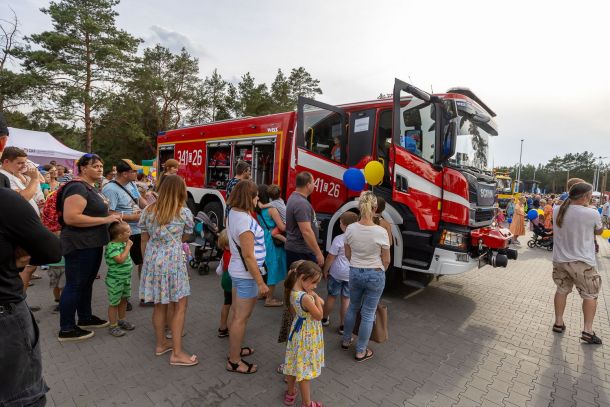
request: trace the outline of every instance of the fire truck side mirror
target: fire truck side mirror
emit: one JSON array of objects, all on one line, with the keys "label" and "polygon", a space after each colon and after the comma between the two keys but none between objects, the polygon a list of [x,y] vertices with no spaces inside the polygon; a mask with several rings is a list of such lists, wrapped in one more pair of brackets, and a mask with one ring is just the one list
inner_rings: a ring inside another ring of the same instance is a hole
[{"label": "fire truck side mirror", "polygon": [[437,144],[436,164],[443,164],[455,154],[457,134],[456,117],[454,104],[438,103],[436,106],[436,125]]}]

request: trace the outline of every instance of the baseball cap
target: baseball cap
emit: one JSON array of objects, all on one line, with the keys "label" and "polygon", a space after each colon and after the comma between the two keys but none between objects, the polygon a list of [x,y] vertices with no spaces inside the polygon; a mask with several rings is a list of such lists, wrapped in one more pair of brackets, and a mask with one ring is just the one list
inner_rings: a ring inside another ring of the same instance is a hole
[{"label": "baseball cap", "polygon": [[120,173],[132,170],[136,171],[140,170],[144,167],[135,164],[132,160],[128,159],[122,159],[117,163],[116,167],[117,169],[117,173]]},{"label": "baseball cap", "polygon": [[565,201],[567,200],[569,196],[567,192],[565,192],[561,194],[559,198],[560,200]]}]

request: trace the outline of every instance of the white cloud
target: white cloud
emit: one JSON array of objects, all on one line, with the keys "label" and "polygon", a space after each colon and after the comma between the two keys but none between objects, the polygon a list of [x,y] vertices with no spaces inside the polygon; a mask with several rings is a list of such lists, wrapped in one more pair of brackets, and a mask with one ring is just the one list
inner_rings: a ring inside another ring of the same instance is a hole
[{"label": "white cloud", "polygon": [[144,39],[145,45],[152,46],[159,44],[167,48],[174,53],[178,53],[184,47],[188,52],[197,57],[205,57],[207,54],[206,50],[201,46],[195,43],[186,35],[176,31],[173,31],[157,25],[154,25],[149,28],[152,34]]}]

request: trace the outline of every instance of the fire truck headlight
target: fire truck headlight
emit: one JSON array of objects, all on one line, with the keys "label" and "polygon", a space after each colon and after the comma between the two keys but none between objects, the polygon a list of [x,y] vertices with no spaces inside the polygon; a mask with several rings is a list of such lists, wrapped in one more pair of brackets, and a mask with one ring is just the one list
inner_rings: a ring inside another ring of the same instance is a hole
[{"label": "fire truck headlight", "polygon": [[467,249],[468,235],[464,233],[453,231],[447,230],[443,230],[439,242],[441,246],[449,247],[455,249],[460,249],[465,250]]}]

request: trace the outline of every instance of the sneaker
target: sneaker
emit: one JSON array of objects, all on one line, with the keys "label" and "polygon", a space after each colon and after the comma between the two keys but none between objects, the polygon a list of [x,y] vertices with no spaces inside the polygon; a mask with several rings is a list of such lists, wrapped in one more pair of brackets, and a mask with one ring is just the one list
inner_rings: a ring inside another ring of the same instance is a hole
[{"label": "sneaker", "polygon": [[321,320],[322,326],[327,327],[330,325],[330,321],[329,317],[325,318],[324,318]]},{"label": "sneaker", "polygon": [[90,319],[87,321],[79,321],[78,326],[82,328],[103,328],[109,326],[109,322],[93,315],[92,315]]},{"label": "sneaker", "polygon": [[121,337],[125,335],[125,333],[118,325],[116,326],[110,326],[109,328],[109,332],[111,336],[117,337]]},{"label": "sneaker", "polygon": [[58,335],[58,341],[62,342],[77,341],[85,340],[94,336],[94,332],[81,329],[77,325],[73,330],[69,331],[60,331]]},{"label": "sneaker", "polygon": [[344,325],[340,325],[339,329],[338,330],[339,335],[343,335],[344,333]]},{"label": "sneaker", "polygon": [[118,323],[118,327],[124,330],[130,331],[135,329],[135,325],[131,324],[130,322],[123,320],[119,320]]},{"label": "sneaker", "polygon": [[133,307],[131,303],[129,301],[127,302],[126,311],[132,311]]},{"label": "sneaker", "polygon": [[43,265],[39,267],[41,268],[41,270],[45,271],[49,270],[49,266],[47,265]]}]

